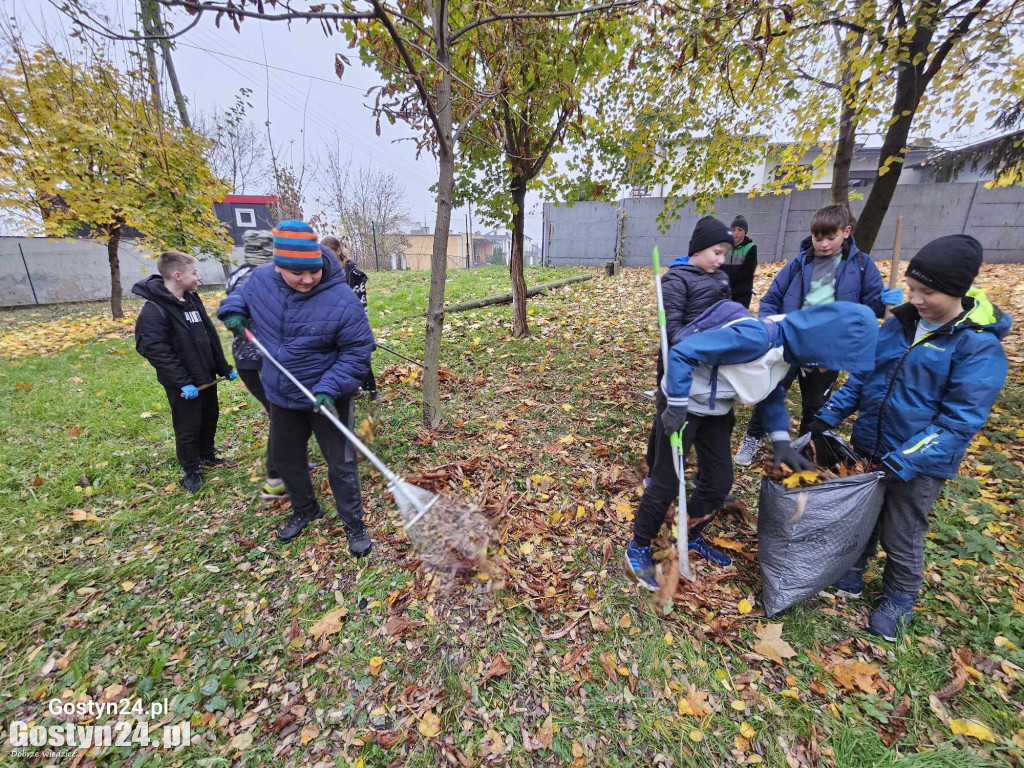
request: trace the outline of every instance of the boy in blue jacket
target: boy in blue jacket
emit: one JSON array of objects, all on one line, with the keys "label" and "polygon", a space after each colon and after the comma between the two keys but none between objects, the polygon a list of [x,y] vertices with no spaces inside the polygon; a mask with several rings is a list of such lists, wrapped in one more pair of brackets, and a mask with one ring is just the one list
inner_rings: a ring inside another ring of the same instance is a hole
[{"label": "boy in blue jacket", "polygon": [[352,398],[368,370],[374,341],[365,310],[345,281],[344,272],[329,251],[322,249],[310,225],[298,219],[280,222],[274,230],[274,263],[255,268],[246,282],[222,301],[217,315],[236,336],[249,326],[271,355],[316,396],[313,404],[275,366],[263,365],[261,378],[270,409],[270,458],[291,499],[292,513],[277,536],[283,543],[296,538],[307,525],[325,515],[315,495],[307,462],[307,441],[314,433],[328,464],[329,479],[340,519],[345,525],[351,553],[359,558],[370,553],[371,541],[365,529],[357,463],[354,448],[320,411],[337,406],[341,419],[353,424]]},{"label": "boy in blue jacket", "polygon": [[[846,205],[834,204],[819,209],[812,218],[810,236],[803,240],[799,254],[777,274],[766,294],[759,301],[758,316],[762,318],[837,301],[850,302],[867,306],[880,318],[884,315],[885,306],[902,303],[902,291],[898,289],[884,289],[881,276],[872,258],[858,249],[852,236],[853,219]],[[786,390],[799,378],[802,406],[799,434],[805,433],[813,416],[825,401],[838,375],[838,370],[793,369],[785,384]],[[767,429],[762,419],[763,409],[755,408],[734,461],[741,466],[750,466],[760,446]]]},{"label": "boy in blue jacket", "polygon": [[[700,315],[676,340],[669,352],[669,371],[663,381],[665,406],[660,414],[664,433],[673,434],[681,430],[684,449],[693,441],[694,425],[710,417],[722,418],[732,413],[734,401],[750,405],[764,401],[766,422],[774,432],[787,437],[775,442],[775,461],[797,471],[814,467],[791,446],[787,434],[789,423],[783,382],[792,366],[829,367],[840,365],[859,371],[870,370],[878,329],[876,317],[868,308],[840,301],[758,321],[739,303],[722,300]],[[662,503],[651,505],[648,488],[634,521],[634,534],[626,549],[626,573],[649,591],[658,590],[650,542],[662,527],[671,499],[664,501],[667,491],[654,497]],[[704,505],[696,491],[688,498],[689,542],[700,540],[700,531],[712,518],[715,508]],[[660,450],[658,466],[666,461],[674,478],[671,458]],[[701,476],[707,468],[699,456]],[[728,443],[724,457],[728,460]]]},{"label": "boy in blue jacket", "polygon": [[911,260],[905,274],[910,301],[894,309],[880,331],[872,372],[852,374],[843,387],[830,398],[809,426],[813,435],[835,427],[854,412],[859,413],[852,432],[853,447],[886,472],[886,496],[874,536],[856,566],[835,585],[839,592],[856,598],[862,593],[865,568],[880,541],[887,555],[883,576],[883,596],[879,607],[870,616],[868,631],[893,642],[913,617],[916,599],[923,582],[924,542],[929,523],[929,513],[947,478],[954,477],[973,436],[982,428],[1007,376],[1007,361],[1001,342],[1011,328],[1011,319],[991,303],[981,289],[970,289],[982,263],[983,247],[974,237],[953,234],[930,242]]}]

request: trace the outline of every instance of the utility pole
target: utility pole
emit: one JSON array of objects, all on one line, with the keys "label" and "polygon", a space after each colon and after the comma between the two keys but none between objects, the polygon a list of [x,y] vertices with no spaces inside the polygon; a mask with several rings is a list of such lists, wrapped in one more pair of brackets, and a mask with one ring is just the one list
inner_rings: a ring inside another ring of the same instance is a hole
[{"label": "utility pole", "polygon": [[470,226],[470,221],[469,214],[467,214],[466,224],[467,228],[466,241],[466,268],[470,269],[472,265],[470,259],[471,259],[470,252],[471,237]]},{"label": "utility pole", "polygon": [[375,259],[376,271],[379,272],[380,270],[378,249],[376,235],[376,230],[375,221],[371,221],[371,227],[373,246]]},{"label": "utility pole", "polygon": [[468,208],[468,216],[469,248],[471,256],[471,264],[475,266],[475,247],[472,230],[472,205],[470,200],[467,204]]}]

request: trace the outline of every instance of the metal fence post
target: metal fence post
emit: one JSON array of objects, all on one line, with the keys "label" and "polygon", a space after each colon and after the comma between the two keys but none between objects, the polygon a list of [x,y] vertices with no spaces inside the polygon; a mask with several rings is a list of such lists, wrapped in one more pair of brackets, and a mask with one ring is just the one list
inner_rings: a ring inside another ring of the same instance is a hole
[{"label": "metal fence post", "polygon": [[36,293],[29,268],[20,241],[18,245],[19,250],[33,297],[35,305],[39,305],[39,301]]}]

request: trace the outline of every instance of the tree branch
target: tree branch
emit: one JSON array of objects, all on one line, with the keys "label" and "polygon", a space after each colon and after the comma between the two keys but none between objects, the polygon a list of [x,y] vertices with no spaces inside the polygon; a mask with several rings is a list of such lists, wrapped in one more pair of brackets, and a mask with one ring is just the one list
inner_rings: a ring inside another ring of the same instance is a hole
[{"label": "tree branch", "polygon": [[943,64],[945,59],[957,42],[965,36],[975,18],[983,11],[989,0],[979,0],[976,4],[957,24],[946,39],[936,48],[931,60],[924,72],[925,83],[929,82],[939,70]]},{"label": "tree branch", "polygon": [[571,17],[608,10],[634,7],[640,4],[642,0],[615,0],[599,5],[587,6],[577,9],[569,9],[561,11],[539,12],[530,12],[499,14],[474,21],[453,33],[449,38],[449,42],[452,46],[461,36],[478,27],[501,20],[533,19],[543,19]]}]

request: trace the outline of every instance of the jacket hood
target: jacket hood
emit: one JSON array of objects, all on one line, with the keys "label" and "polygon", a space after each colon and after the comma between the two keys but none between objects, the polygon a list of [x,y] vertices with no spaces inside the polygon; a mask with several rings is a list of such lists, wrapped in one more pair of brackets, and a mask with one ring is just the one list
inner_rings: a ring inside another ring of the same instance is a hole
[{"label": "jacket hood", "polygon": [[676,257],[669,265],[669,269],[678,266],[682,266],[689,265],[689,255],[684,255]]},{"label": "jacket hood", "polygon": [[981,329],[993,333],[1000,341],[1007,336],[1012,326],[1012,318],[989,300],[983,289],[973,287],[967,294],[965,301],[970,300],[973,304],[956,324]]},{"label": "jacket hood", "polygon": [[153,274],[140,280],[133,285],[131,292],[148,300],[159,301],[175,306],[183,306],[184,300],[177,299],[166,287],[163,278],[158,274]]},{"label": "jacket hood", "polygon": [[866,372],[873,370],[878,332],[878,322],[872,310],[866,306],[849,302],[838,301],[789,313],[779,322],[787,362],[801,367]]},{"label": "jacket hood", "polygon": [[[962,330],[975,329],[990,332],[1000,340],[1005,339],[1012,327],[1012,318],[989,300],[984,290],[979,288],[971,288],[962,301],[966,311],[949,326],[949,333],[955,333]],[[918,311],[908,302],[893,309],[892,313],[906,329],[912,329],[920,318]]]}]

